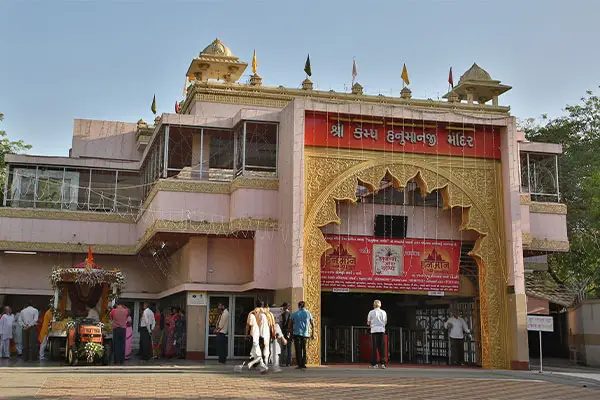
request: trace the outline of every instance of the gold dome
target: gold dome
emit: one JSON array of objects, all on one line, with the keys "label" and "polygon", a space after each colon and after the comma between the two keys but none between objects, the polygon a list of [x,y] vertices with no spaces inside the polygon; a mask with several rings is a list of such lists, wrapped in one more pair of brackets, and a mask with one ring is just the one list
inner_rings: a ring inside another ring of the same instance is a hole
[{"label": "gold dome", "polygon": [[234,57],[230,49],[220,41],[217,37],[214,41],[201,51],[200,55],[210,55],[217,56]]},{"label": "gold dome", "polygon": [[489,73],[480,67],[475,63],[459,78],[459,84],[468,81],[493,81]]}]

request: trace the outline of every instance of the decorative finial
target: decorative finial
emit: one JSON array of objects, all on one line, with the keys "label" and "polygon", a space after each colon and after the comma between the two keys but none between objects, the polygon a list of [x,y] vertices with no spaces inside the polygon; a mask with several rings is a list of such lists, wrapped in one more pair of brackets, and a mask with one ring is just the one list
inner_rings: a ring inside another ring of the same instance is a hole
[{"label": "decorative finial", "polygon": [[409,99],[412,97],[412,93],[410,89],[406,87],[404,87],[401,91],[401,98],[405,99]]},{"label": "decorative finial", "polygon": [[305,90],[313,90],[313,83],[310,79],[306,78],[302,83],[302,89]]},{"label": "decorative finial", "polygon": [[357,82],[353,84],[352,89],[352,94],[358,95],[362,95],[363,93],[363,86]]},{"label": "decorative finial", "polygon": [[253,86],[261,86],[262,84],[262,78],[258,73],[255,73],[251,76],[250,81],[250,85]]}]

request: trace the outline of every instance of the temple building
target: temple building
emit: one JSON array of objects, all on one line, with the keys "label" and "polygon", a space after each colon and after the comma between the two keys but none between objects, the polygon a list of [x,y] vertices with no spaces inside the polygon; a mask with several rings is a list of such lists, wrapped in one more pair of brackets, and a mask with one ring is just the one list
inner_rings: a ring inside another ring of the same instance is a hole
[{"label": "temple building", "polygon": [[310,65],[298,74],[298,87],[264,86],[254,57],[251,75],[244,75],[248,66],[217,38],[190,62],[184,99],[170,112],[159,113],[154,121],[125,122],[75,119],[70,156],[6,155],[7,178],[0,215],[0,301],[17,307],[32,298],[43,309],[53,293],[48,276],[54,266],[73,266],[83,261],[90,247],[96,263],[107,269],[118,268],[127,276],[122,300],[134,311],[134,333],[138,331],[141,302],[147,300],[160,308],[182,307],[187,313],[187,358],[199,360],[215,358],[216,305],[221,301],[230,309],[229,357],[246,358],[251,350],[244,333],[246,317],[258,298],[277,305],[305,300],[318,329],[309,347],[309,363],[363,362],[366,316],[376,298],[388,313],[388,345],[390,362],[421,364],[448,364],[450,346],[443,324],[452,309],[458,310],[473,332],[465,341],[464,362],[485,368],[512,369],[528,368],[529,356],[526,314],[551,314],[559,307],[569,307],[572,297],[560,290],[548,290],[547,255],[568,250],[565,205],[560,202],[557,160],[563,150],[560,145],[528,142],[500,97],[510,89],[474,63],[442,100],[414,99],[406,81],[399,97],[365,94],[357,81],[348,93],[316,89],[312,83]]}]

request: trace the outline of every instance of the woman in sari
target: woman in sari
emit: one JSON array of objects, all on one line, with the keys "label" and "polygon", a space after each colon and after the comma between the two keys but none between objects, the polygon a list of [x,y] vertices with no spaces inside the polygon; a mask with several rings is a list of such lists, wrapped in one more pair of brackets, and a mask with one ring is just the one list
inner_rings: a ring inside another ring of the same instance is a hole
[{"label": "woman in sari", "polygon": [[177,358],[183,359],[185,358],[186,340],[186,322],[184,314],[182,310],[178,308],[177,313],[178,317],[175,323],[175,345],[177,356]]},{"label": "woman in sari", "polygon": [[171,315],[165,319],[165,337],[166,341],[165,350],[165,356],[170,358],[175,356],[176,352],[175,345],[175,326],[177,318],[177,315],[173,306],[171,309]]},{"label": "woman in sari", "polygon": [[165,327],[165,318],[158,307],[155,316],[155,327],[152,333],[152,340],[153,358],[156,359],[160,358],[163,345],[162,340]]},{"label": "woman in sari", "polygon": [[133,333],[132,319],[130,315],[127,320],[126,334],[125,353],[125,359],[128,360],[131,358],[132,349]]}]

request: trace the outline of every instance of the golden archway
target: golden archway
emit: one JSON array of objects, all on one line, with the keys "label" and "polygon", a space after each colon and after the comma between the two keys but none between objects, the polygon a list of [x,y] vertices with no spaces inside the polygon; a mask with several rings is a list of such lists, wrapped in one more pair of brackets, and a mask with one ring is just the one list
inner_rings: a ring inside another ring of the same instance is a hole
[{"label": "golden archway", "polygon": [[[303,249],[304,276],[303,287],[305,300],[315,316],[316,326],[320,326],[321,300],[320,261],[323,254],[330,246],[325,240],[320,228],[330,223],[341,223],[336,211],[336,201],[342,200],[355,202],[358,182],[372,190],[376,189],[388,172],[397,187],[405,187],[409,179],[416,178],[422,194],[441,189],[444,209],[459,207],[462,211],[461,230],[474,230],[480,235],[471,253],[479,267],[480,308],[482,364],[484,368],[508,369],[510,365],[510,340],[508,329],[506,285],[507,279],[501,183],[501,166],[499,161],[493,160],[445,156],[348,150],[305,148],[305,181]],[[318,334],[308,348],[309,363],[316,364],[320,362],[320,339]]]}]

